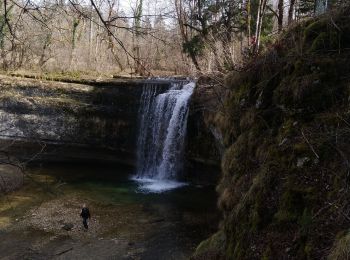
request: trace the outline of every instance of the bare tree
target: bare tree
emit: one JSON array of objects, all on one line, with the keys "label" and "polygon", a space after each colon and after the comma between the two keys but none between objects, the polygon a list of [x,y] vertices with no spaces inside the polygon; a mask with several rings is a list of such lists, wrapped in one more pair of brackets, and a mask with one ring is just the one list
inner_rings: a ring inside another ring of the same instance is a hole
[{"label": "bare tree", "polygon": [[290,2],[288,12],[288,24],[292,24],[291,23],[293,19],[295,6],[295,0],[290,0]]},{"label": "bare tree", "polygon": [[284,12],[284,0],[279,0],[278,3],[278,31],[281,32],[283,28],[283,24]]},{"label": "bare tree", "polygon": [[259,0],[258,4],[258,8],[256,21],[255,38],[254,53],[257,53],[259,50],[260,44],[260,40],[262,28],[263,19],[265,12],[266,8],[267,0]]}]

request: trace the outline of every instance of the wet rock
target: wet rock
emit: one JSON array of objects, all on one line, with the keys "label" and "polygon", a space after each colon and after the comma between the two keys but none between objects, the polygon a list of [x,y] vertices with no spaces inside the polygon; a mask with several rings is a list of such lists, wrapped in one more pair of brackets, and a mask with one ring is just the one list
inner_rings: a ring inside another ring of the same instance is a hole
[{"label": "wet rock", "polygon": [[19,188],[23,185],[23,174],[18,167],[13,166],[4,164],[5,165],[0,165],[0,194],[2,193],[6,193],[12,191],[13,191]]},{"label": "wet rock", "polygon": [[63,225],[62,229],[66,230],[67,231],[73,230],[71,229],[75,226],[71,223],[67,223]]},{"label": "wet rock", "polygon": [[154,219],[149,222],[151,223],[156,223],[163,222],[166,220],[163,218],[156,218],[158,219]]},{"label": "wet rock", "polygon": [[310,161],[310,158],[306,157],[301,157],[303,158],[298,158],[297,161],[297,166],[298,168],[302,168],[306,163]]}]

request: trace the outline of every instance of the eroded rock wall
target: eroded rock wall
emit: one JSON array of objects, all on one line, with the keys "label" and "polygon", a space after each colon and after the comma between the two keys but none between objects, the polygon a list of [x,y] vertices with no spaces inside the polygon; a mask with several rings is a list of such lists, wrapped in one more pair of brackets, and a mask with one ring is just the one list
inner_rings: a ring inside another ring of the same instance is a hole
[{"label": "eroded rock wall", "polygon": [[[2,127],[0,131],[3,146],[14,155],[27,160],[34,156],[33,160],[73,161],[96,160],[118,162],[129,165],[134,166],[136,157],[136,144],[139,125],[138,114],[144,84],[145,80],[117,80],[98,82],[87,84],[66,83],[4,76],[0,76],[0,120]],[[188,131],[186,161],[188,167],[195,177],[194,168],[198,173],[198,178],[204,176],[201,166],[207,165],[213,169],[218,170],[219,158],[212,134],[204,121],[205,116],[199,108],[202,96],[201,91],[196,91],[191,102]],[[169,81],[157,81],[156,83],[160,92],[165,91],[169,86]],[[148,84],[154,84],[148,80]]]},{"label": "eroded rock wall", "polygon": [[[59,159],[51,148],[61,148],[64,144],[67,148],[72,146],[86,148],[86,153],[90,153],[93,158],[96,148],[108,150],[116,154],[116,161],[119,154],[126,164],[134,164],[136,139],[138,126],[138,110],[144,81],[119,81],[100,83],[96,86],[90,85],[44,81],[1,76],[0,81],[1,90],[0,101],[0,119],[2,127],[0,133],[2,138],[8,138],[19,141],[18,148],[22,145],[28,148],[32,145],[33,151],[29,152],[28,156],[37,150],[35,147],[44,142],[47,147],[40,153],[39,157],[50,159]],[[82,154],[78,153],[76,157],[82,159]],[[71,148],[66,152],[70,153]],[[164,89],[167,84],[163,84]],[[71,153],[71,158],[75,157]]]}]

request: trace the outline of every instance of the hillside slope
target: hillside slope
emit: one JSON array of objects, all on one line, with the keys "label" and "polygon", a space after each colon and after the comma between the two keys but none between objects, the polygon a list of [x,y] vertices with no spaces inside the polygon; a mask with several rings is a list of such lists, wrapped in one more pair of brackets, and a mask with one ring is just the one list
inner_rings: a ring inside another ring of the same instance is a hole
[{"label": "hillside slope", "polygon": [[198,259],[216,258],[237,259],[339,259],[345,259],[350,253],[350,126],[350,7],[340,11],[300,23],[283,35],[268,52],[248,64],[244,73],[231,72],[225,85],[230,88],[230,95],[226,98],[225,111],[216,115],[211,121],[223,134],[226,149],[222,163],[223,176],[217,188],[220,195],[218,204],[223,213],[223,218],[219,232],[199,246],[193,258]]}]

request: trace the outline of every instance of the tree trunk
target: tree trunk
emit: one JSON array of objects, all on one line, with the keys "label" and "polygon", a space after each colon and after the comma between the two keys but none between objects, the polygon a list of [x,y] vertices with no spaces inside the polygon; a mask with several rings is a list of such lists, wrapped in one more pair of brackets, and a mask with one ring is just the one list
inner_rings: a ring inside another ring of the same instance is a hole
[{"label": "tree trunk", "polygon": [[134,21],[133,42],[134,69],[136,74],[143,74],[143,70],[144,68],[141,61],[140,48],[140,44],[139,46],[140,41],[141,25],[141,20],[143,8],[143,0],[137,0],[136,3],[134,14]]},{"label": "tree trunk", "polygon": [[76,38],[77,33],[77,29],[79,25],[80,21],[80,19],[78,18],[74,18],[73,20],[72,31],[71,46],[71,50],[69,60],[69,68],[72,69],[73,62],[75,57],[75,51],[77,36]]},{"label": "tree trunk", "polygon": [[283,6],[284,2],[283,0],[279,0],[278,5],[278,32],[281,32],[283,28],[283,22],[284,10]]},{"label": "tree trunk", "polygon": [[[185,21],[183,13],[182,2],[182,0],[175,0],[175,5],[177,16],[177,18],[181,35],[183,43],[187,44],[189,42],[187,32],[186,34],[185,25]],[[192,61],[195,66],[195,68],[199,71],[201,70],[196,57],[195,52],[194,54],[191,50],[189,54],[189,55]]]},{"label": "tree trunk", "polygon": [[92,5],[90,5],[90,13],[89,30],[89,42],[88,49],[89,47],[88,54],[88,63],[87,65],[88,69],[91,69],[91,66],[90,66],[92,59],[91,60],[92,53],[93,37],[93,15]]},{"label": "tree trunk", "polygon": [[44,44],[41,55],[39,61],[38,65],[39,65],[40,68],[42,68],[48,59],[46,57],[45,59],[46,53],[46,51],[49,47],[51,43],[51,39],[52,33],[50,32],[49,31],[46,35]]},{"label": "tree trunk", "polygon": [[262,28],[263,17],[265,12],[267,1],[268,0],[259,0],[258,10],[256,22],[255,41],[254,49],[254,53],[258,53],[260,45],[260,40]]},{"label": "tree trunk", "polygon": [[288,12],[288,25],[291,24],[292,20],[293,22],[294,10],[295,4],[295,0],[290,0],[290,4]]},{"label": "tree trunk", "polygon": [[120,59],[114,47],[112,35],[109,34],[109,38],[108,36],[109,41],[108,43],[109,49],[110,49],[113,56],[118,65],[120,70],[123,71],[124,69],[124,67],[120,60]]},{"label": "tree trunk", "polygon": [[248,46],[250,46],[251,36],[251,0],[248,0],[247,3],[247,8],[246,6],[247,12],[247,28]]}]

